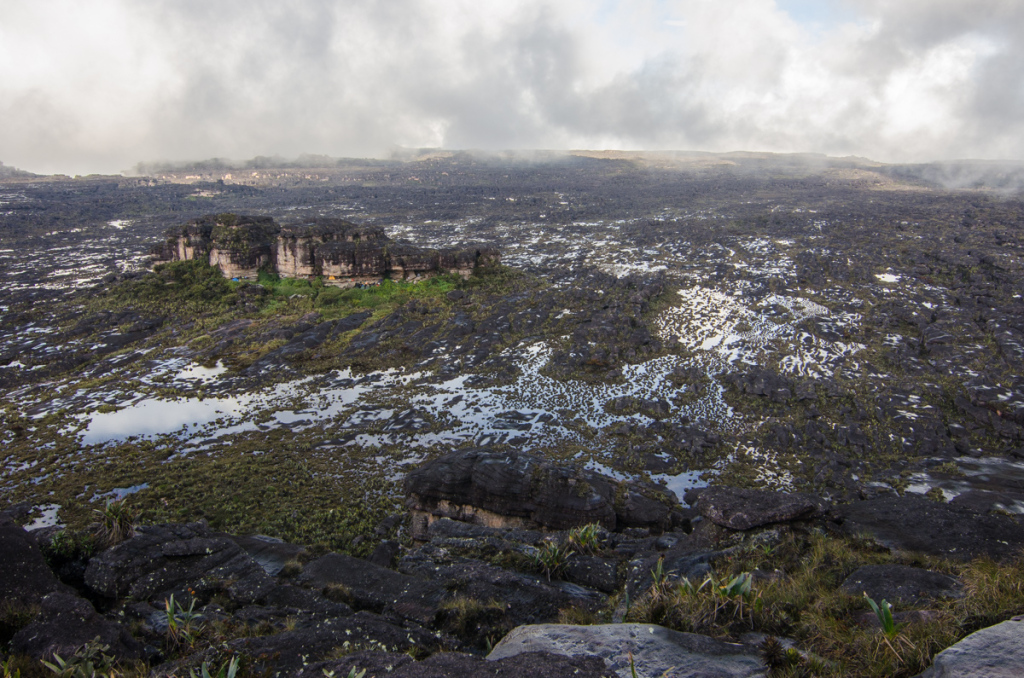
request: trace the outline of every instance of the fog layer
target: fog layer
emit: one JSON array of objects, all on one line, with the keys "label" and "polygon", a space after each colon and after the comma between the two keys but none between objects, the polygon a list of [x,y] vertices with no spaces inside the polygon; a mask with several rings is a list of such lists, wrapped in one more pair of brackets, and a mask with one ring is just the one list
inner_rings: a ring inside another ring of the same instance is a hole
[{"label": "fog layer", "polygon": [[639,0],[600,2],[580,0],[392,0],[386,2],[158,1],[0,3],[0,161],[37,172],[120,171],[141,160],[300,154],[381,155],[394,146],[497,149],[586,148],[801,151],[862,155],[885,161],[930,161],[957,158],[1024,158],[1024,3],[1007,0],[857,0],[809,3],[798,0]]}]

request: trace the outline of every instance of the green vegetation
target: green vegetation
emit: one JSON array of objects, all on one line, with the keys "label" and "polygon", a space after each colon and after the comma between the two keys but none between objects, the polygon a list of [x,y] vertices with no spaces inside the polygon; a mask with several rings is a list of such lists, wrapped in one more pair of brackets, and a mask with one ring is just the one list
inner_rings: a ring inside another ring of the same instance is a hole
[{"label": "green vegetation", "polygon": [[532,556],[533,562],[536,569],[550,580],[559,576],[568,564],[568,559],[575,553],[567,547],[552,541],[545,541]]},{"label": "green vegetation", "polygon": [[[903,563],[928,567],[959,577],[966,588],[964,597],[927,603],[927,611],[897,625],[887,601],[875,606],[867,599],[879,626],[864,621],[865,597],[845,594],[838,585],[861,564],[901,562],[899,558],[860,542],[817,535],[806,538],[791,535],[770,549],[751,546],[727,558],[700,585],[684,580],[673,581],[656,567],[651,588],[630,606],[626,621],[662,624],[674,629],[732,639],[750,631],[794,639],[804,651],[800,657],[768,641],[761,649],[775,676],[836,676],[887,677],[916,675],[929,665],[934,654],[976,630],[1006,619],[1024,610],[1024,559],[1004,565],[981,559],[970,563],[902,558]],[[756,579],[751,574],[756,570],[771,575]]]},{"label": "green vegetation", "polygon": [[103,510],[95,510],[100,516],[100,521],[97,536],[98,541],[106,547],[113,546],[134,536],[134,530],[139,512],[130,506],[127,498],[114,501],[107,501]]},{"label": "green vegetation", "polygon": [[114,670],[115,661],[113,656],[106,654],[110,646],[102,643],[98,635],[95,639],[85,644],[66,660],[55,654],[53,662],[42,662],[45,667],[61,678],[112,678],[119,673]]}]

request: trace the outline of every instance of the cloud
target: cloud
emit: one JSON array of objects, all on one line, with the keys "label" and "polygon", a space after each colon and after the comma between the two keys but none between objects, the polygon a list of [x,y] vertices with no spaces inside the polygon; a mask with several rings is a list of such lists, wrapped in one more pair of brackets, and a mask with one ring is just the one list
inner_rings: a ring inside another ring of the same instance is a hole
[{"label": "cloud", "polygon": [[464,148],[593,148],[800,151],[863,155],[889,161],[926,161],[965,157],[1024,159],[1024,4],[1010,0],[834,0],[835,11],[809,13],[800,3],[765,0],[624,0],[596,3],[580,0],[394,0],[379,2],[231,0],[213,3],[190,0],[95,0],[89,3],[54,0],[0,6],[0,160],[36,171],[118,171],[143,160],[302,154],[376,155],[395,145]]}]

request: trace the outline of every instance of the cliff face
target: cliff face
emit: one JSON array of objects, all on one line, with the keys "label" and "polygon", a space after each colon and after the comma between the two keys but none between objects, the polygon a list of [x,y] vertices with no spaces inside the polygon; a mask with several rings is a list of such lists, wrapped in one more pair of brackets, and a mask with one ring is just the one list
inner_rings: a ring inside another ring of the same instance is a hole
[{"label": "cliff face", "polygon": [[203,217],[169,230],[165,241],[154,247],[151,253],[156,261],[206,259],[228,278],[255,279],[261,269],[274,271],[282,277],[305,278],[323,276],[325,283],[340,287],[377,283],[385,278],[413,280],[424,279],[440,273],[450,273],[468,277],[477,266],[488,266],[500,263],[499,251],[488,248],[468,248],[460,250],[434,250],[393,243],[380,228],[362,227],[345,220],[324,218],[305,223],[280,227],[271,218],[223,214]]}]

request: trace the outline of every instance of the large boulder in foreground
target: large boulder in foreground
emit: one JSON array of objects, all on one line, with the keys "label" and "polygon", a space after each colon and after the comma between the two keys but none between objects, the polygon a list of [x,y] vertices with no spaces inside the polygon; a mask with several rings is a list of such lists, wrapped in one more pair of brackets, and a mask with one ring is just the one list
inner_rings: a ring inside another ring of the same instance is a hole
[{"label": "large boulder in foreground", "polygon": [[446,592],[445,587],[418,577],[410,576],[345,554],[329,553],[307,564],[298,579],[301,585],[322,589],[332,584],[344,586],[351,603],[356,608],[379,613],[386,612],[423,623],[431,622]]},{"label": "large boulder in foreground", "polygon": [[231,650],[245,654],[252,658],[256,671],[272,675],[294,675],[299,669],[313,662],[324,661],[350,650],[367,648],[402,654],[411,650],[431,652],[437,650],[441,642],[433,633],[417,628],[406,628],[392,623],[378,615],[363,611],[348,617],[331,619],[306,627],[265,636],[236,639],[228,643]]},{"label": "large boulder in foreground", "polygon": [[203,523],[144,526],[136,529],[136,536],[94,557],[86,569],[85,582],[95,593],[108,598],[132,597],[137,600],[155,600],[159,602],[172,593],[182,593],[186,590],[215,592],[223,584],[234,601],[243,604],[254,603],[274,587],[274,581],[250,555],[231,539],[213,532]]},{"label": "large boulder in foreground", "polygon": [[488,656],[488,660],[499,660],[539,651],[572,656],[600,657],[621,677],[631,676],[629,653],[633,658],[633,666],[638,676],[656,676],[669,675],[675,678],[741,678],[765,676],[767,671],[755,651],[745,646],[723,642],[701,635],[678,632],[656,625],[631,623],[584,626],[553,624],[523,626],[515,629],[497,644]]},{"label": "large boulder in foreground", "polygon": [[19,631],[10,642],[13,652],[49,661],[57,654],[66,659],[83,645],[97,638],[101,644],[108,645],[107,653],[117,659],[128,660],[142,659],[144,653],[142,644],[133,638],[126,628],[98,614],[91,603],[77,596],[62,592],[55,592],[45,597],[42,602],[40,614],[27,626]]},{"label": "large boulder in foreground", "polygon": [[827,505],[823,500],[813,495],[802,493],[787,493],[765,490],[724,487],[710,487],[701,491],[696,507],[705,518],[720,526],[740,531],[775,523],[810,519],[823,516]]},{"label": "large boulder in foreground", "polygon": [[909,566],[892,564],[862,566],[849,575],[841,585],[841,589],[850,595],[859,596],[865,593],[876,601],[886,600],[892,603],[916,605],[933,602],[943,598],[956,598],[963,595],[962,586],[958,580],[942,573]]},{"label": "large boulder in foreground", "polygon": [[1017,678],[1024,673],[1024,617],[1017,617],[1011,620],[977,631],[935,656],[932,666],[918,678]]},{"label": "large boulder in foreground", "polygon": [[980,514],[918,496],[894,496],[890,495],[844,505],[838,508],[836,515],[841,531],[852,536],[867,535],[891,550],[915,551],[960,560],[967,560],[986,555],[998,561],[1014,558],[1024,546],[1024,525],[1014,518],[1006,516]]},{"label": "large boulder in foreground", "polygon": [[307,665],[296,673],[296,678],[321,678],[326,674],[338,676],[361,675],[360,671],[366,671],[365,678],[452,678],[458,676],[471,676],[475,678],[523,676],[542,676],[546,678],[617,678],[617,674],[606,667],[601,659],[594,657],[569,657],[542,652],[527,653],[501,660],[488,662],[482,658],[457,652],[440,652],[416,663],[406,654],[361,651],[336,660]]},{"label": "large boulder in foreground", "polygon": [[526,454],[493,452],[485,447],[454,452],[430,461],[407,475],[405,481],[406,503],[413,515],[413,538],[427,540],[427,528],[433,521],[444,517],[491,527],[541,527],[553,529],[566,529],[589,523],[597,523],[610,530],[628,527],[668,528],[672,525],[671,511],[679,502],[672,491],[659,487],[620,482],[596,472],[571,469]]},{"label": "large boulder in foreground", "polygon": [[72,593],[71,589],[60,582],[47,564],[32,535],[19,526],[0,516],[0,597],[0,601],[11,604],[32,605],[36,604],[51,592],[61,591]]}]

